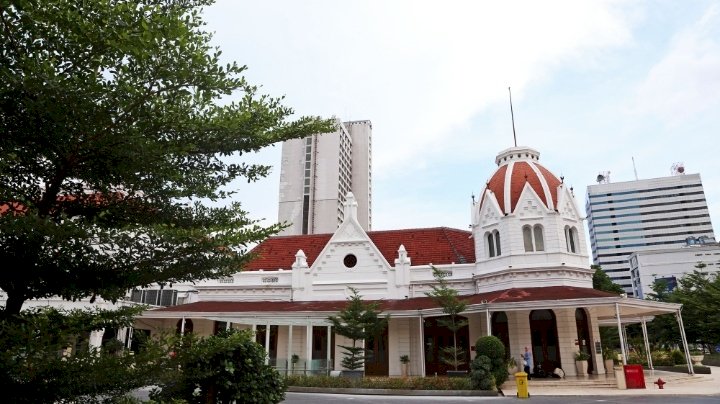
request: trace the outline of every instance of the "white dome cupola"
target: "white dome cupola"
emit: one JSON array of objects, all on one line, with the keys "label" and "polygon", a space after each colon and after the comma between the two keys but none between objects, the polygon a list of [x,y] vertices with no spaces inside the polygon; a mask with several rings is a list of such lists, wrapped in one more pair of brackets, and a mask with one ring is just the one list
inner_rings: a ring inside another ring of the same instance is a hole
[{"label": "white dome cupola", "polygon": [[476,274],[481,274],[509,270],[558,267],[563,268],[573,267],[584,270],[588,267],[588,262],[582,217],[576,205],[572,190],[559,178],[539,163],[541,153],[529,147],[513,147],[499,152],[494,162],[499,166],[487,182],[478,202],[472,205],[472,224],[476,255]]}]

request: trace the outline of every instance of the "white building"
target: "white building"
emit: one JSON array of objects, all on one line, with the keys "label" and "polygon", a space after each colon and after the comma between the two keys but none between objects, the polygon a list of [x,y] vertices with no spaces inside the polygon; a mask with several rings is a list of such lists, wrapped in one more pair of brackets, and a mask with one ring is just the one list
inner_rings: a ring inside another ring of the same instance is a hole
[{"label": "white building", "polygon": [[628,258],[634,252],[662,249],[673,249],[686,243],[688,237],[702,237],[715,238],[701,180],[699,173],[659,178],[592,185],[587,188],[586,210],[594,263],[601,266],[613,281],[622,286],[630,296],[634,295]]},{"label": "white building", "polygon": [[[341,368],[342,348],[349,341],[335,333],[327,319],[345,306],[350,287],[357,289],[364,299],[377,302],[383,315],[389,316],[388,329],[365,343],[373,358],[364,368],[366,375],[401,375],[400,355],[410,356],[410,375],[444,374],[448,367],[439,360],[439,349],[450,344],[452,333],[437,323],[444,312],[427,294],[433,284],[432,266],[446,273],[452,286],[462,294],[468,305],[463,314],[469,324],[457,333],[461,346],[469,353],[477,337],[493,334],[502,341],[513,358],[531,346],[536,372],[561,368],[570,376],[578,374],[573,355],[580,350],[590,354],[590,373],[604,374],[599,326],[651,320],[652,316],[670,313],[680,316],[680,305],[631,299],[593,289],[584,237],[583,218],[570,189],[557,177],[538,163],[540,153],[528,147],[515,147],[500,152],[496,159],[498,168],[483,191],[479,202],[470,205],[471,231],[444,228],[365,231],[359,220],[358,203],[350,192],[345,199],[342,224],[331,233],[272,237],[255,247],[256,258],[232,278],[198,284],[193,303],[146,311],[134,326],[149,334],[171,329],[208,335],[226,328],[251,329],[268,353],[267,361],[284,372],[305,371],[322,373]],[[295,354],[300,358],[297,363],[289,361]]]},{"label": "white building", "polygon": [[677,285],[677,281],[685,275],[694,271],[699,263],[705,264],[704,272],[711,273],[720,271],[720,244],[710,241],[697,243],[697,239],[689,239],[690,243],[686,246],[669,249],[642,251],[631,254],[629,258],[633,288],[636,298],[646,298],[648,293],[652,293],[651,287],[656,280],[661,279],[666,280],[671,291]]},{"label": "white building", "polygon": [[324,134],[316,134],[306,138],[289,140],[283,143],[280,177],[278,222],[290,224],[280,235],[318,234],[334,232],[343,220],[343,204],[347,193],[352,191],[358,204],[358,220],[364,230],[371,230],[372,216],[371,204],[372,198],[371,174],[372,170],[371,145],[372,125],[370,121],[338,122],[336,132]]}]

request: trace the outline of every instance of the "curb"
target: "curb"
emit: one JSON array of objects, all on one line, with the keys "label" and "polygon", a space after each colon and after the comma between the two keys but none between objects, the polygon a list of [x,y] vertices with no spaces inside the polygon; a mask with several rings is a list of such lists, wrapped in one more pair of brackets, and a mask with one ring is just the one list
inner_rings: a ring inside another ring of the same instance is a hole
[{"label": "curb", "polygon": [[374,389],[352,388],[327,388],[309,387],[289,386],[286,392],[307,393],[337,394],[372,395],[387,395],[410,396],[498,396],[497,391],[463,390],[417,390],[395,389]]}]

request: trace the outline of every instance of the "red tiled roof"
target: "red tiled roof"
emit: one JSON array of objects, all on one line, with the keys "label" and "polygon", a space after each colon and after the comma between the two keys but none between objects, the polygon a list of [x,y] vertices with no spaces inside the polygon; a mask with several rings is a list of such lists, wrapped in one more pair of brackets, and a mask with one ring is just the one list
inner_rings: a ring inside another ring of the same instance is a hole
[{"label": "red tiled roof", "polygon": [[[366,233],[387,261],[393,266],[399,246],[404,244],[413,265],[464,263],[475,263],[474,245],[469,231],[440,227],[438,228],[410,229],[379,231],[373,231]],[[247,270],[264,270],[290,269],[295,261],[295,254],[302,249],[307,258],[308,265],[312,265],[332,236],[332,234],[281,236],[268,238],[250,252],[257,256],[242,269]]]},{"label": "red tiled roof", "polygon": [[[153,310],[153,312],[189,312],[204,313],[229,312],[234,313],[253,312],[332,312],[340,310],[345,306],[346,300],[338,301],[305,301],[295,302],[263,301],[236,301],[232,302],[214,301],[199,302]],[[471,304],[481,304],[485,301],[492,303],[500,303],[567,300],[572,299],[618,297],[618,295],[589,288],[582,288],[566,286],[552,286],[546,287],[515,289],[508,289],[479,294],[460,296]],[[381,311],[411,311],[436,308],[439,306],[429,296],[408,299],[396,300],[378,300],[369,302],[378,302]]]},{"label": "red tiled roof", "polygon": [[290,269],[295,261],[295,255],[299,250],[303,250],[307,258],[308,265],[312,265],[315,260],[332,236],[332,234],[319,234],[315,235],[283,236],[271,237],[265,240],[254,248],[251,253],[257,256],[245,266],[242,270],[256,270],[263,269],[267,270]]},{"label": "red tiled roof", "polygon": [[[486,189],[492,191],[499,205],[500,209],[504,211],[504,188],[505,178],[506,172],[508,165],[503,165],[496,171],[487,184]],[[483,200],[485,195],[485,192],[483,192]]]},{"label": "red tiled roof", "polygon": [[[540,178],[530,165],[533,164],[541,174],[548,186],[554,206],[557,206],[557,189],[561,182],[557,177],[548,170],[536,162],[518,161],[513,164],[512,172],[510,178],[510,184],[505,184],[506,172],[508,164],[499,167],[488,183],[486,189],[491,191],[497,199],[501,209],[504,213],[509,214],[515,209],[526,183],[537,193],[543,203],[548,207],[548,201]],[[506,186],[510,186],[510,211],[505,211],[504,199]]]}]

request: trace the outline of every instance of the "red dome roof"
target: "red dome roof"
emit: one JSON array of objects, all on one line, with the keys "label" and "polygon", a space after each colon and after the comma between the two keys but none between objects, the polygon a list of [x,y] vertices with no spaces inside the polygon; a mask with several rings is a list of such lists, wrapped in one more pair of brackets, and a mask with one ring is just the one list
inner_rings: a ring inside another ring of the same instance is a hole
[{"label": "red dome roof", "polygon": [[503,213],[509,214],[514,211],[526,183],[531,187],[548,209],[556,210],[558,199],[558,187],[562,183],[554,174],[538,163],[539,153],[532,149],[521,147],[516,147],[501,152],[496,159],[499,167],[490,179],[483,194],[482,205],[487,190],[493,193]]}]

